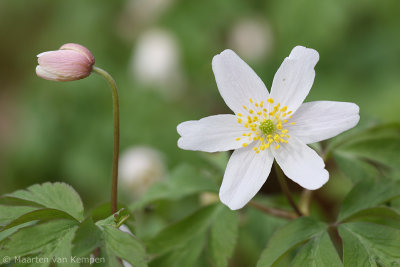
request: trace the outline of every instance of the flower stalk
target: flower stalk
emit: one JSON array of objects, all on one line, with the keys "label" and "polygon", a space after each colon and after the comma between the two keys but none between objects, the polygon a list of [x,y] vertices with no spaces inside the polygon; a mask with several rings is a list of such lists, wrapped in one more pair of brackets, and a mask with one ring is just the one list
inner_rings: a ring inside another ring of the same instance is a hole
[{"label": "flower stalk", "polygon": [[249,205],[265,213],[269,214],[273,216],[291,220],[298,218],[299,216],[295,213],[279,209],[264,206],[256,202],[250,200]]},{"label": "flower stalk", "polygon": [[95,66],[93,68],[93,72],[101,76],[106,80],[110,87],[112,93],[113,105],[113,133],[114,137],[113,144],[113,149],[112,172],[112,176],[111,199],[111,213],[113,214],[117,212],[117,204],[118,182],[118,169],[119,147],[119,139],[120,135],[119,130],[119,103],[118,92],[115,80],[113,79],[111,75],[102,69]]},{"label": "flower stalk", "polygon": [[285,176],[281,169],[279,168],[277,164],[274,164],[275,168],[275,171],[277,175],[280,186],[287,199],[289,203],[292,207],[297,215],[299,216],[303,216],[302,212],[300,210],[295,202],[289,189],[287,184]]},{"label": "flower stalk", "polygon": [[304,189],[301,194],[299,202],[299,206],[298,204],[300,210],[305,216],[309,216],[310,214],[310,208],[312,195],[312,191],[307,189]]}]

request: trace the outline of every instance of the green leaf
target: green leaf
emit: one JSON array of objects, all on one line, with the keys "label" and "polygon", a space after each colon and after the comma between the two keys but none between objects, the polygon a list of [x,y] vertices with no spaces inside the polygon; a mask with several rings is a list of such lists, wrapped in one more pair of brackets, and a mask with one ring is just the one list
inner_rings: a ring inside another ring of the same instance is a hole
[{"label": "green leaf", "polygon": [[[71,255],[72,241],[76,230],[78,226],[76,221],[66,220],[55,220],[49,222],[24,228],[22,228],[7,239],[1,244],[0,255],[0,261],[3,257],[8,256],[12,258],[20,256],[22,257],[27,256],[37,256],[40,258],[44,258],[49,259],[47,263],[42,266],[49,266],[53,257],[70,259]],[[71,262],[67,264],[60,264],[57,266],[71,266]]]},{"label": "green leaf", "polygon": [[[62,219],[66,219],[75,220],[75,218],[70,215],[69,214],[59,210],[53,209],[39,209],[24,214],[11,222],[2,228],[1,227],[0,232],[11,228],[24,223],[37,220],[47,220]],[[9,207],[10,210],[14,207]]]},{"label": "green leaf", "polygon": [[0,244],[1,242],[2,241],[16,232],[21,228],[22,228],[33,225],[37,222],[32,221],[30,222],[25,223],[14,227],[0,232]]},{"label": "green leaf", "polygon": [[92,218],[86,219],[80,226],[76,232],[76,234],[73,243],[72,255],[79,257],[86,256],[92,252],[97,248],[100,248],[100,258],[105,260],[100,265],[113,267],[121,265],[118,259],[124,259],[133,265],[138,267],[147,266],[146,259],[146,253],[142,244],[130,233],[123,232],[116,228],[117,226],[118,217],[125,214],[122,210],[104,220],[94,223]]},{"label": "green leaf", "polygon": [[302,217],[290,222],[281,228],[272,236],[267,245],[264,251],[262,252],[261,257],[257,265],[258,267],[271,266],[276,262],[283,256],[288,252],[297,246],[315,236],[326,230],[327,225],[308,217]]},{"label": "green leaf", "polygon": [[[143,267],[147,266],[146,253],[144,248],[142,244],[133,236],[128,233],[123,232],[114,227],[105,225],[101,228],[103,228],[103,236],[105,244],[104,246],[108,256],[115,259],[117,257],[125,260],[131,264],[136,267]],[[108,265],[113,267],[116,265]],[[112,259],[111,262],[115,262]]]},{"label": "green leaf", "polygon": [[362,210],[358,212],[347,218],[344,222],[355,221],[369,222],[373,223],[378,224],[389,226],[400,229],[400,213],[394,209],[384,206],[380,206]]},{"label": "green leaf", "polygon": [[373,138],[378,138],[399,137],[400,131],[400,123],[388,123],[386,124],[380,124],[362,128],[363,127],[357,127],[350,131],[344,133],[332,139],[333,140],[329,143],[327,152],[338,149],[338,148],[345,147],[350,144],[357,143],[361,140],[367,140]]},{"label": "green leaf", "polygon": [[[108,202],[100,205],[91,210],[90,213],[89,213],[92,218],[94,222],[105,219],[110,216],[111,210],[111,206],[110,202]],[[118,203],[118,205],[117,210],[126,209],[128,209],[129,208],[125,205],[121,203]]]},{"label": "green leaf", "polygon": [[32,207],[28,207],[22,206],[13,207],[2,205],[0,205],[0,226],[4,226],[8,224],[12,221],[16,219],[24,214],[32,211],[36,209],[37,208]]},{"label": "green leaf", "polygon": [[83,214],[83,205],[81,200],[79,196],[74,189],[70,186],[66,184],[62,183],[45,183],[40,185],[33,185],[29,187],[25,190],[19,190],[11,194],[7,194],[3,197],[19,200],[25,202],[27,206],[31,206],[33,202],[33,204],[39,205],[45,208],[61,210],[67,213],[79,221],[82,221],[84,217]]},{"label": "green leaf", "polygon": [[120,219],[122,218],[126,218],[128,213],[124,208],[123,208],[116,212],[116,213],[111,215],[104,219],[96,222],[96,225],[101,227],[104,226],[112,226],[116,228],[118,228],[118,224],[120,223]]},{"label": "green leaf", "polygon": [[178,222],[171,225],[167,227],[160,232],[153,238],[147,242],[147,246],[149,253],[156,254],[162,254],[171,250],[175,249],[180,246],[191,240],[196,233],[201,233],[205,231],[211,223],[213,218],[218,210],[220,206],[216,205],[212,205],[203,208],[197,211],[191,215]]},{"label": "green leaf", "polygon": [[94,251],[94,250],[102,245],[103,241],[102,235],[102,231],[96,226],[91,218],[84,220],[77,230],[74,238],[72,243],[73,243],[72,255],[80,257],[88,255]]},{"label": "green leaf", "polygon": [[237,212],[231,211],[228,207],[223,206],[215,217],[211,227],[210,241],[210,250],[211,258],[213,262],[215,267],[224,267],[228,265],[228,259],[232,256],[237,241],[239,221]]},{"label": "green leaf", "polygon": [[341,151],[345,151],[350,152],[355,156],[361,158],[367,159],[373,162],[377,162],[392,168],[399,168],[400,164],[400,158],[398,154],[400,150],[400,139],[399,135],[395,136],[384,137],[376,136],[369,138],[363,138],[359,140],[350,143],[340,148]]},{"label": "green leaf", "polygon": [[392,266],[400,264],[400,230],[389,227],[366,222],[352,222],[350,223],[346,223],[339,226],[339,232],[343,242],[343,259],[345,267],[362,266]]},{"label": "green leaf", "polygon": [[153,202],[161,200],[177,200],[187,196],[201,192],[207,191],[212,192],[217,192],[218,188],[216,184],[213,180],[202,174],[199,171],[192,167],[187,165],[182,165],[173,171],[168,179],[164,182],[158,183],[148,190],[146,194],[138,201],[133,204],[130,208],[132,210],[139,209]]},{"label": "green leaf", "polygon": [[379,176],[379,172],[374,166],[367,162],[363,160],[356,157],[350,153],[343,152],[339,151],[334,151],[333,156],[341,172],[352,181],[355,183],[366,180],[370,180],[374,179]]},{"label": "green leaf", "polygon": [[342,221],[359,211],[376,206],[397,197],[400,197],[400,182],[389,181],[381,182],[369,182],[357,184],[353,188],[346,197],[342,204],[339,214],[338,219],[340,221]]},{"label": "green leaf", "polygon": [[204,234],[197,234],[188,242],[182,246],[179,247],[175,250],[161,257],[157,258],[150,263],[150,267],[165,267],[188,266],[194,266],[197,260],[200,256],[203,249],[206,237]]},{"label": "green leaf", "polygon": [[323,233],[314,237],[303,246],[294,259],[291,263],[290,267],[301,267],[305,266],[310,267],[339,267],[343,265],[335,248],[327,232],[323,232]]},{"label": "green leaf", "polygon": [[356,182],[370,178],[376,178],[377,174],[389,176],[391,174],[399,172],[400,168],[400,158],[397,153],[400,149],[400,123],[394,123],[392,124],[386,124],[368,128],[360,132],[353,132],[353,134],[345,135],[345,138],[341,137],[331,143],[328,149],[328,153],[332,153],[340,169],[352,180]]}]

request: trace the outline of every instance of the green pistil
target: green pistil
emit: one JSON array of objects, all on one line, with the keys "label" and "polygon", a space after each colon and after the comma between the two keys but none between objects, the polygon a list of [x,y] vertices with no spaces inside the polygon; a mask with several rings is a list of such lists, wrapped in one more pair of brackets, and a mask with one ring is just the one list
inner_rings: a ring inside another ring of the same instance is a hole
[{"label": "green pistil", "polygon": [[269,119],[268,120],[264,120],[260,125],[259,128],[262,133],[266,135],[273,134],[275,131],[275,126],[273,122]]}]

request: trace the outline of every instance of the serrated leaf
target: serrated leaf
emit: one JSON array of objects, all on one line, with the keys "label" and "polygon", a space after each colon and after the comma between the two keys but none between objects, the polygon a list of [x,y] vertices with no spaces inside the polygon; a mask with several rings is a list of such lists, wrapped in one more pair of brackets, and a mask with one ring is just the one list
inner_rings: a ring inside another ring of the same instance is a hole
[{"label": "serrated leaf", "polygon": [[[49,222],[20,229],[1,244],[0,255],[0,260],[7,256],[12,258],[22,256],[37,256],[40,258],[49,259],[47,263],[43,264],[43,266],[49,266],[52,262],[53,257],[58,258],[65,258],[70,259],[71,244],[75,231],[78,227],[77,222],[69,220],[55,220]],[[64,264],[58,264],[58,266],[71,266],[71,262]]]},{"label": "serrated leaf", "polygon": [[[111,210],[111,206],[110,202],[107,202],[95,207],[95,208],[90,211],[90,218],[91,216],[94,222],[105,219],[110,216]],[[125,209],[128,210],[128,207],[125,205],[121,203],[118,203],[117,210]]]},{"label": "serrated leaf", "polygon": [[339,267],[343,265],[335,248],[327,232],[323,232],[323,233],[314,237],[307,242],[301,249],[289,266],[293,267],[305,267],[303,266],[312,267]]},{"label": "serrated leaf", "polygon": [[[147,266],[146,255],[145,249],[141,243],[134,237],[128,233],[123,232],[111,226],[106,225],[102,227],[103,229],[103,236],[105,243],[104,247],[109,257],[119,258],[125,260],[131,264],[136,267],[143,267]],[[114,267],[116,265],[110,265],[110,267]]]},{"label": "serrated leaf", "polygon": [[346,197],[342,204],[338,217],[338,221],[342,221],[359,211],[376,206],[397,197],[400,197],[400,182],[394,181],[386,181],[384,182],[369,182],[357,184],[353,188]]},{"label": "serrated leaf", "polygon": [[[59,210],[53,209],[38,209],[24,214],[11,222],[2,228],[1,227],[0,232],[11,228],[16,226],[20,224],[23,224],[27,222],[39,220],[46,220],[63,219],[76,220],[76,219],[67,213],[64,212]],[[9,207],[9,209],[13,209],[13,207]]]},{"label": "serrated leaf", "polygon": [[218,210],[219,206],[217,205],[213,205],[202,208],[191,215],[178,222],[171,225],[164,229],[160,232],[153,238],[147,242],[147,246],[149,253],[156,254],[162,254],[169,251],[174,249],[191,240],[193,236],[199,233],[204,232],[211,223],[213,218]]},{"label": "serrated leaf", "polygon": [[28,207],[22,206],[13,207],[2,205],[0,205],[0,228],[8,224],[12,221],[16,219],[24,214],[32,211],[36,209],[37,208],[32,207]]},{"label": "serrated leaf", "polygon": [[45,208],[53,209],[57,209],[66,212],[77,220],[82,221],[84,217],[82,212],[84,211],[82,202],[79,196],[75,190],[70,186],[66,184],[62,183],[45,183],[40,185],[36,184],[29,187],[25,190],[19,190],[13,193],[4,195],[5,198],[17,199],[18,200],[26,203],[27,206],[31,206],[32,203],[39,205]]},{"label": "serrated leaf", "polygon": [[228,265],[228,260],[233,254],[237,239],[239,222],[237,212],[231,210],[222,205],[214,220],[211,226],[211,230],[209,243],[211,258],[213,262],[215,267],[224,267]]},{"label": "serrated leaf", "polygon": [[119,211],[113,214],[102,220],[97,221],[96,224],[96,225],[101,227],[106,226],[111,226],[117,228],[118,221],[121,216],[125,217],[125,216],[127,213],[128,212],[124,209],[120,209]]},{"label": "serrated leaf", "polygon": [[132,205],[130,207],[131,210],[139,209],[153,202],[161,200],[177,200],[190,195],[205,191],[212,192],[217,192],[218,188],[216,184],[213,180],[206,177],[193,167],[186,165],[182,165],[173,171],[168,179],[164,182],[158,183],[151,187],[143,197]]},{"label": "serrated leaf", "polygon": [[100,257],[101,261],[95,266],[105,266],[110,267],[121,266],[120,258],[137,267],[147,266],[146,259],[146,253],[142,244],[130,233],[120,231],[117,227],[118,220],[125,217],[124,209],[121,210],[105,219],[94,223],[93,219],[89,218],[84,221],[77,230],[73,243],[72,255],[80,257],[88,255],[91,252],[98,248],[100,249]]},{"label": "serrated leaf", "polygon": [[[2,241],[16,232],[21,228],[22,228],[33,225],[37,222],[32,221],[30,222],[26,222],[28,223],[21,224],[12,228],[5,230],[1,232],[0,233],[0,243]],[[0,246],[1,248],[1,245]]]},{"label": "serrated leaf", "polygon": [[394,266],[400,264],[400,230],[386,226],[365,222],[351,222],[339,225],[339,233],[343,241],[343,259],[345,267],[362,266]]},{"label": "serrated leaf", "polygon": [[308,217],[302,217],[290,222],[278,230],[271,238],[268,243],[266,248],[262,253],[257,265],[259,267],[271,266],[277,261],[284,255],[291,250],[302,243],[308,240],[314,236],[320,234],[327,229],[327,225],[323,223]]},{"label": "serrated leaf", "polygon": [[197,260],[200,256],[203,249],[206,237],[204,234],[198,234],[188,242],[170,253],[169,253],[152,261],[149,265],[151,267],[166,267],[187,266],[194,266]]}]

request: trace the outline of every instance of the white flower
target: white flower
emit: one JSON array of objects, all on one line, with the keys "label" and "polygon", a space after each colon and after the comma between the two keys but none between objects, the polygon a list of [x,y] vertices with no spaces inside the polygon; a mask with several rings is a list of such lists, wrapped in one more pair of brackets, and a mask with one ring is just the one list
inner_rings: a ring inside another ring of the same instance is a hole
[{"label": "white flower", "polygon": [[119,173],[121,184],[124,190],[131,194],[132,192],[134,198],[137,198],[144,194],[153,184],[161,180],[165,177],[166,169],[161,153],[157,150],[150,147],[140,146],[131,148],[126,151],[121,155],[119,163]]},{"label": "white flower", "polygon": [[131,74],[141,83],[148,86],[152,89],[156,90],[166,97],[172,98],[176,98],[180,96],[182,92],[182,76],[180,62],[180,56],[178,43],[175,37],[169,31],[158,29],[151,29],[142,34],[138,39],[134,49],[130,63]]},{"label": "white flower", "polygon": [[239,53],[244,59],[254,62],[263,60],[271,53],[273,45],[273,36],[271,28],[268,22],[264,20],[255,18],[247,18],[241,20],[234,25],[230,32],[228,36],[228,46]]},{"label": "white flower", "polygon": [[306,145],[330,138],[355,126],[359,120],[359,108],[356,104],[343,102],[323,101],[310,102],[302,104],[311,89],[315,75],[314,67],[319,59],[318,52],[298,45],[283,62],[275,75],[270,94],[264,84],[252,69],[231,50],[226,50],[213,58],[212,65],[218,88],[225,102],[236,115],[226,114],[207,117],[197,121],[189,121],[181,123],[177,128],[181,137],[178,141],[178,146],[183,149],[211,152],[231,150],[235,149],[228,163],[219,194],[221,201],[233,210],[242,208],[260,189],[269,175],[274,157],[286,176],[303,187],[312,190],[318,189],[328,181],[329,174],[321,157],[313,150]]}]

